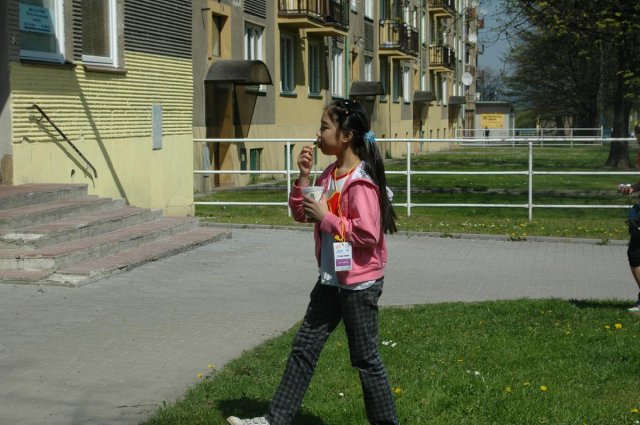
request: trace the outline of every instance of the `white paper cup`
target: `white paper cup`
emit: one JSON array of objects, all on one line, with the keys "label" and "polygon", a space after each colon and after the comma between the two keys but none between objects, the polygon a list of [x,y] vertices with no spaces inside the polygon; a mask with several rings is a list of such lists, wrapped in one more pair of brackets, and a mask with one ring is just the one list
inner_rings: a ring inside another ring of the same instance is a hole
[{"label": "white paper cup", "polygon": [[323,186],[306,186],[301,189],[303,190],[302,191],[303,195],[308,196],[312,198],[317,201],[321,199],[323,194],[324,188]]}]

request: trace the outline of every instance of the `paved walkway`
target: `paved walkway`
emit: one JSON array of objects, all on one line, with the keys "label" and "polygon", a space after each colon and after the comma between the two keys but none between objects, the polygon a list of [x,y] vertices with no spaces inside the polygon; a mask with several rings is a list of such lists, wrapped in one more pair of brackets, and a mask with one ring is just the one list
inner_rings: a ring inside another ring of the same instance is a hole
[{"label": "paved walkway", "polygon": [[[315,273],[311,234],[305,231],[234,229],[232,239],[214,243],[80,288],[0,285],[0,423],[13,425],[136,424],[149,416],[163,400],[170,402],[180,397],[212,363],[218,368],[247,349],[290,328],[302,316]],[[381,304],[396,305],[450,301],[475,301],[524,297],[597,298],[633,299],[637,294],[626,263],[625,246],[544,242],[513,242],[396,235],[388,238],[390,258]]]}]

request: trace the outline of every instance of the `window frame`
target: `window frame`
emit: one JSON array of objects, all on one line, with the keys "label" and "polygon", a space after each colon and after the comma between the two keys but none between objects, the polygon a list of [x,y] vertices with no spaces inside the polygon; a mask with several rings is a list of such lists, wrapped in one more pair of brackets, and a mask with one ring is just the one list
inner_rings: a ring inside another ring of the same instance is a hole
[{"label": "window frame", "polygon": [[363,71],[364,69],[363,76],[363,80],[366,81],[373,81],[373,65],[374,61],[373,56],[367,55],[365,55],[364,58]]},{"label": "window frame", "polygon": [[[243,34],[244,50],[243,54],[245,60],[257,60],[264,61],[264,37],[265,27],[248,21],[246,21],[244,27],[244,36]],[[260,84],[258,87],[258,91],[262,93],[266,92],[266,85]],[[251,51],[248,50],[251,46]]]},{"label": "window frame", "polygon": [[291,94],[295,93],[296,84],[295,83],[295,42],[296,40],[294,35],[283,32],[280,35],[280,93]]},{"label": "window frame", "polygon": [[411,97],[411,66],[405,63],[401,64],[402,82],[401,86],[402,90],[402,94],[403,100],[405,104],[410,103]]},{"label": "window frame", "polygon": [[387,59],[382,59],[379,61],[380,77],[380,81],[382,84],[384,93],[380,97],[380,101],[386,101],[387,97],[390,92],[389,90],[390,86],[389,63]]},{"label": "window frame", "polygon": [[[83,45],[82,62],[91,65],[119,67],[118,58],[118,43],[117,10],[117,0],[106,0],[109,8],[108,17],[109,15],[109,38],[108,36],[110,47],[109,56],[102,56],[88,55],[84,54],[84,47]],[[82,2],[83,7],[86,3]]]},{"label": "window frame", "polygon": [[[311,96],[321,96],[322,87],[321,82],[322,44],[316,41],[309,40],[308,45],[308,56],[307,60],[308,64],[308,94]],[[317,86],[317,92],[315,90]]]},{"label": "window frame", "polygon": [[332,51],[332,65],[331,88],[331,93],[333,97],[341,98],[344,97],[344,49],[337,46],[333,46]]},{"label": "window frame", "polygon": [[[52,19],[52,23],[54,27],[53,34],[56,40],[56,44],[57,52],[55,53],[38,50],[23,49],[21,44],[19,54],[21,59],[34,60],[63,63],[66,61],[65,48],[65,36],[64,13],[64,0],[50,0],[53,7],[53,12],[55,16]],[[18,21],[19,27],[19,32],[22,32],[22,21],[21,17],[22,13],[21,7],[23,3],[18,1],[19,15]],[[27,6],[36,6],[34,5],[24,4]]]}]

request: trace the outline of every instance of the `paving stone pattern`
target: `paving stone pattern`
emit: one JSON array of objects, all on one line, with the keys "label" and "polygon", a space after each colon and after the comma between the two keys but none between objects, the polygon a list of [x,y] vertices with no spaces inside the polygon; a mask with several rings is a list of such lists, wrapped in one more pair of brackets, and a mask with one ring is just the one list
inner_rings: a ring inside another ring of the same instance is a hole
[{"label": "paving stone pattern", "polygon": [[[316,272],[310,231],[233,229],[233,238],[219,241],[78,288],[0,284],[0,425],[136,424],[150,416],[162,402],[176,400],[213,364],[219,368],[248,349],[284,331],[301,319]],[[382,305],[403,305],[449,301],[475,301],[529,297],[633,299],[637,294],[627,266],[624,244],[606,245],[548,242],[517,242],[396,235],[388,238],[389,260]]]}]

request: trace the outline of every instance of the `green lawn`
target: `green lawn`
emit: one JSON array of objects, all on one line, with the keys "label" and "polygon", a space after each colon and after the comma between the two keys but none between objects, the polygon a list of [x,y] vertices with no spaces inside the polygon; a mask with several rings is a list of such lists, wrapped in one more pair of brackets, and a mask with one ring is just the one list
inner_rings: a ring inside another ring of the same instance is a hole
[{"label": "green lawn", "polygon": [[[640,318],[626,313],[624,304],[614,301],[527,300],[475,303],[449,303],[401,308],[382,308],[380,324],[381,352],[388,370],[401,424],[572,424],[637,424],[640,419]],[[279,380],[295,328],[263,344],[233,361],[220,371],[204,367],[202,381],[191,389],[183,400],[165,405],[146,425],[206,424],[225,424],[224,417],[234,415],[253,417],[264,412]],[[367,424],[357,373],[349,366],[347,342],[343,330],[339,327],[327,344],[295,425]]]},{"label": "green lawn", "polygon": [[[504,236],[516,240],[523,240],[530,236],[545,236],[593,238],[606,242],[613,239],[627,239],[628,235],[625,223],[626,209],[534,208],[533,221],[529,222],[527,208],[457,207],[412,208],[409,218],[405,208],[397,207],[400,231],[414,231],[435,232],[445,236],[457,233],[485,233]],[[485,176],[418,175],[412,177],[411,202],[418,203],[527,204],[527,176],[490,175]],[[534,176],[534,204],[587,205],[628,205],[633,199],[623,197],[616,193],[617,183],[637,181],[635,176],[542,176]],[[465,148],[456,150],[418,155],[412,162],[412,170],[451,171],[522,171],[528,168],[528,148]],[[547,147],[534,149],[534,171],[615,171],[603,167],[608,154],[608,146],[599,147],[565,148]],[[238,206],[197,206],[196,214],[204,220],[213,222],[276,225],[294,225],[285,207],[263,206],[252,207]],[[273,182],[239,190],[221,190],[209,196],[196,200],[286,202],[285,182]],[[395,192],[394,203],[406,202],[406,176],[388,174],[388,183]],[[406,169],[406,160],[389,160],[386,165],[388,171],[401,171]]]},{"label": "green lawn", "polygon": [[[640,424],[640,317],[626,313],[627,303],[613,300],[524,300],[475,303],[453,303],[381,309],[381,352],[387,365],[401,424],[579,424]],[[278,383],[296,327],[281,336],[270,340],[220,369],[203,367],[202,381],[177,402],[169,400],[146,425],[225,424],[224,418],[232,414],[250,418],[263,414]],[[490,233],[521,241],[530,236],[588,237],[606,241],[627,238],[624,209],[534,209],[534,220],[529,224],[526,208],[414,208],[409,218],[404,208],[397,208],[400,230],[435,232],[445,236],[457,233]],[[297,421],[297,425],[367,424],[357,374],[349,365],[347,343],[340,327],[328,342]],[[411,201],[429,203],[526,203],[526,177],[498,176],[415,176]],[[537,176],[534,180],[534,203],[575,204],[624,204],[629,201],[614,193],[616,185],[636,178],[592,176]],[[420,156],[412,162],[413,169],[436,170],[526,170],[527,149],[486,149],[463,149]],[[606,146],[577,149],[537,148],[535,170],[608,171],[602,167],[608,152]],[[197,216],[215,222],[273,225],[294,225],[285,207],[197,206]],[[272,181],[240,190],[221,190],[201,200],[250,201],[286,201],[285,183]],[[394,188],[396,202],[405,202],[406,177],[389,175],[389,185]],[[389,160],[387,170],[404,170],[404,161]]]}]

